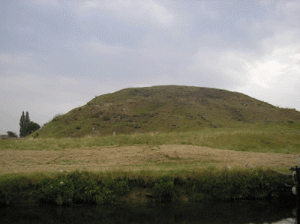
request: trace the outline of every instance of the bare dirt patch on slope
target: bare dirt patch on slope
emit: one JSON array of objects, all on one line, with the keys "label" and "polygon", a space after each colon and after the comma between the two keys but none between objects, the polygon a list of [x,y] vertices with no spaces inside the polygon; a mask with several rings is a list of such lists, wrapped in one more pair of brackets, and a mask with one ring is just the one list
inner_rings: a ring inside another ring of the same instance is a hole
[{"label": "bare dirt patch on slope", "polygon": [[216,149],[198,146],[180,145],[168,145],[154,146],[145,145],[141,146],[107,147],[96,147],[80,149],[69,149],[58,151],[11,150],[0,150],[0,174],[10,173],[56,171],[62,170],[67,171],[72,171],[77,169],[91,171],[107,171],[120,170],[129,171],[152,170],[194,170],[206,168],[209,166],[221,167],[245,167],[247,163],[258,167],[276,169],[282,170],[298,164],[298,154],[261,153],[251,152],[246,152]]}]

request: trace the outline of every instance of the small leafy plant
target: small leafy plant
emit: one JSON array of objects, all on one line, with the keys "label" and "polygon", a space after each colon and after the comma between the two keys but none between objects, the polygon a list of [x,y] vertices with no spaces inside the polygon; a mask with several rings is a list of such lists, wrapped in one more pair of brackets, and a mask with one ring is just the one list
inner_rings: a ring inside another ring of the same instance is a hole
[{"label": "small leafy plant", "polygon": [[158,179],[153,189],[153,196],[155,200],[155,201],[162,202],[169,202],[174,201],[176,195],[175,192],[175,187],[174,182],[171,177],[167,176],[163,176]]}]

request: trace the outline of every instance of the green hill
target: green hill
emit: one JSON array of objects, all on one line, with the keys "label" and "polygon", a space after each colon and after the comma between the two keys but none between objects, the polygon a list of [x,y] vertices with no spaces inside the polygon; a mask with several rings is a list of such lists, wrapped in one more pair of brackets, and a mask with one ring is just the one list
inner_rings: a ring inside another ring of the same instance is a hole
[{"label": "green hill", "polygon": [[107,94],[96,97],[83,106],[72,110],[66,114],[54,117],[52,121],[44,125],[44,127],[37,132],[33,134],[42,137],[66,137],[99,136],[117,134],[143,133],[150,132],[174,132],[191,131],[206,128],[235,127],[239,127],[252,124],[281,123],[300,123],[300,112],[293,109],[287,109],[279,108],[265,102],[260,101],[243,94],[220,89],[198,87],[182,86],[155,86],[153,87],[124,89],[111,94]]}]

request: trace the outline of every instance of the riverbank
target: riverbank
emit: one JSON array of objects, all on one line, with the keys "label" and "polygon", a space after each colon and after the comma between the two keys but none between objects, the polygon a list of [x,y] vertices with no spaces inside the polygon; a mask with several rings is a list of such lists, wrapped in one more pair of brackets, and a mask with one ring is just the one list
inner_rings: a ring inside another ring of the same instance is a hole
[{"label": "riverbank", "polygon": [[219,169],[211,167],[197,172],[188,172],[172,173],[163,176],[156,172],[145,171],[135,172],[126,172],[122,171],[114,172],[91,172],[78,170],[70,172],[62,171],[63,172],[20,174],[8,174],[0,176],[0,203],[8,205],[26,200],[37,201],[56,204],[57,205],[68,205],[85,203],[92,204],[111,204],[125,202],[145,202],[149,201],[160,202],[191,201],[213,201],[250,200],[269,200],[282,203],[291,203],[293,199],[290,188],[285,186],[285,184],[293,184],[292,180],[286,176],[282,175],[270,170],[256,169]]},{"label": "riverbank", "polygon": [[[299,133],[298,124],[278,125],[269,124],[262,126],[249,126],[238,129],[223,128],[202,130],[195,132],[167,133],[155,133],[94,137],[49,139],[37,138],[28,138],[17,140],[0,140],[0,204],[7,204],[16,203],[21,200],[29,200],[53,203],[59,205],[83,203],[110,204],[125,201],[154,201],[158,202],[173,201],[195,201],[216,200],[227,201],[232,200],[255,199],[278,201],[291,198],[291,191],[284,183],[293,184],[292,180],[271,170],[289,172],[289,168],[299,163]],[[246,169],[246,163],[259,168],[251,169]]]}]

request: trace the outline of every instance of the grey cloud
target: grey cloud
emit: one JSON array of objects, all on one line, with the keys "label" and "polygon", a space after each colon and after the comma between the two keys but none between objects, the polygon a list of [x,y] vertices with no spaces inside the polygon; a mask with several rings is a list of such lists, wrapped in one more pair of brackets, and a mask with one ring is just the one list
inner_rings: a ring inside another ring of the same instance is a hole
[{"label": "grey cloud", "polygon": [[[176,1],[151,0],[147,1],[31,1],[5,1],[0,8],[0,36],[1,40],[0,51],[0,102],[2,106],[0,113],[0,121],[3,122],[3,116],[8,117],[6,124],[0,128],[0,135],[9,129],[18,130],[18,121],[22,110],[29,110],[32,120],[36,120],[41,124],[47,122],[57,113],[64,113],[73,108],[84,104],[95,96],[128,87],[174,84],[213,87],[242,92],[269,102],[285,106],[300,108],[295,96],[299,95],[299,42],[300,38],[299,27],[299,5],[298,1]],[[31,102],[26,105],[26,100]]]}]

